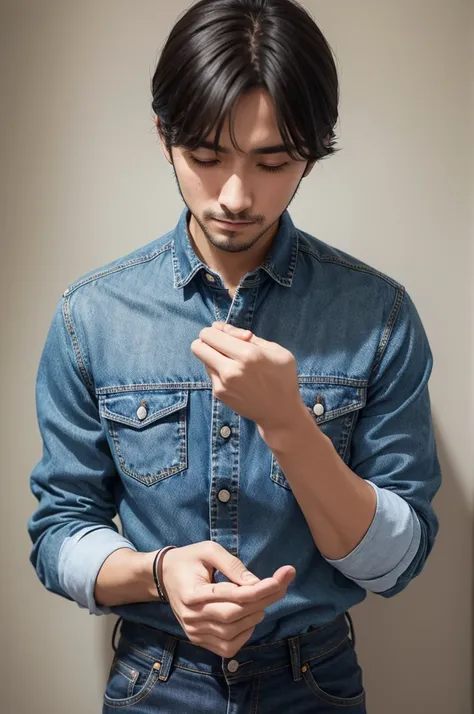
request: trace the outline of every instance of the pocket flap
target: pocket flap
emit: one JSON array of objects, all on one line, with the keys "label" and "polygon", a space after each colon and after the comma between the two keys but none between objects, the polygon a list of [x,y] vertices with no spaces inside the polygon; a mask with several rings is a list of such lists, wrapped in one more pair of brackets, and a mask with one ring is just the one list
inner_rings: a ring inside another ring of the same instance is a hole
[{"label": "pocket flap", "polygon": [[125,392],[104,394],[99,397],[99,413],[105,418],[131,426],[137,429],[144,428],[151,423],[185,407],[188,401],[188,390],[165,390],[155,391],[142,390]]},{"label": "pocket flap", "polygon": [[[366,387],[360,387],[346,384],[332,383],[328,381],[315,382],[313,377],[311,382],[300,382],[299,386],[302,399],[310,411],[317,424],[323,423],[363,407],[366,402]],[[321,406],[315,408],[318,403]],[[318,411],[323,413],[318,414]]]}]

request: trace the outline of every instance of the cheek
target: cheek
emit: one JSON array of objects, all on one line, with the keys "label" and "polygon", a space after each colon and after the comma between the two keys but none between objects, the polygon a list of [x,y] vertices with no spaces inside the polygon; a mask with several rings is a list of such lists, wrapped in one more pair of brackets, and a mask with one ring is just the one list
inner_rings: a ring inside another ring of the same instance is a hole
[{"label": "cheek", "polygon": [[182,193],[186,196],[193,197],[196,199],[203,198],[207,198],[213,195],[213,181],[210,179],[205,179],[198,174],[188,169],[182,173],[180,181]]},{"label": "cheek", "polygon": [[268,205],[276,206],[278,204],[286,205],[292,197],[298,186],[300,179],[300,171],[297,173],[289,173],[273,176],[269,180],[261,182],[257,194],[262,202]]}]

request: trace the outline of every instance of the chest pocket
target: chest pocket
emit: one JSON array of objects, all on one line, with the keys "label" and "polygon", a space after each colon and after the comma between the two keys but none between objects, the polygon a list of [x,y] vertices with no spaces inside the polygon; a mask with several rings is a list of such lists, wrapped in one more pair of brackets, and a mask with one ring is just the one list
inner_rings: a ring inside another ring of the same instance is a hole
[{"label": "chest pocket", "polygon": [[[300,381],[299,386],[301,396],[315,422],[321,430],[332,442],[340,457],[346,461],[351,434],[359,411],[366,403],[366,387],[362,387],[345,384],[339,384],[335,377],[334,382],[326,380],[318,382],[311,378],[312,382]],[[274,455],[272,453],[271,474],[271,479],[280,485],[290,490],[290,485]]]},{"label": "chest pocket", "polygon": [[188,398],[188,390],[143,390],[121,391],[117,393],[102,394],[99,398],[99,412],[107,425],[111,450],[122,472],[148,486],[152,485],[187,468],[187,441],[186,418]]}]

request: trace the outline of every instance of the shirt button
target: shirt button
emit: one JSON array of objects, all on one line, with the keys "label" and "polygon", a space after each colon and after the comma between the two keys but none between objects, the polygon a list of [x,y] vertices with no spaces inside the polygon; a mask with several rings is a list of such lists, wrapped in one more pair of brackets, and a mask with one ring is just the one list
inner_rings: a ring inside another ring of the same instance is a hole
[{"label": "shirt button", "polygon": [[143,405],[139,407],[136,413],[139,420],[144,420],[147,416],[147,410]]},{"label": "shirt button", "polygon": [[231,496],[231,493],[226,489],[222,489],[218,494],[218,498],[221,502],[226,503],[230,500]]},{"label": "shirt button", "polygon": [[231,673],[235,673],[239,667],[239,663],[238,661],[233,659],[227,664],[227,668]]},{"label": "shirt button", "polygon": [[209,282],[215,282],[215,280],[216,280],[214,276],[208,273],[206,273],[206,278],[208,281]]},{"label": "shirt button", "polygon": [[231,434],[232,433],[230,428],[227,424],[220,429],[220,434],[223,438],[227,439]]},{"label": "shirt button", "polygon": [[320,403],[316,403],[313,408],[313,411],[316,416],[320,416],[324,414],[325,410],[323,405]]}]

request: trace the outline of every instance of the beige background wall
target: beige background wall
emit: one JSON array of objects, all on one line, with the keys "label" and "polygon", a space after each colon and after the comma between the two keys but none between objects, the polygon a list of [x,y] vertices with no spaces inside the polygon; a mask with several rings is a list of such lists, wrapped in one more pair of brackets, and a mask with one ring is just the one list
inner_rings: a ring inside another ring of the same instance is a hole
[{"label": "beige background wall", "polygon": [[[36,504],[29,492],[29,475],[41,451],[34,404],[34,384],[38,361],[57,300],[67,285],[83,273],[150,241],[173,227],[182,205],[169,168],[154,136],[148,84],[160,46],[185,2],[158,0],[84,0],[77,2],[54,0],[2,0],[0,8],[1,201],[0,219],[1,413],[0,600],[1,625],[0,710],[6,714],[92,714],[101,710],[101,696],[111,654],[109,639],[113,618],[96,618],[41,588],[28,561],[30,547],[25,524]],[[436,502],[442,524],[438,543],[425,571],[404,593],[389,601],[373,595],[354,611],[361,662],[364,667],[370,714],[467,714],[471,712],[473,539],[473,461],[474,253],[473,98],[474,55],[469,40],[474,37],[474,25],[468,0],[306,0],[338,56],[341,80],[341,152],[306,179],[290,211],[297,225],[367,261],[406,285],[422,316],[436,360],[430,387],[445,485]]]}]

